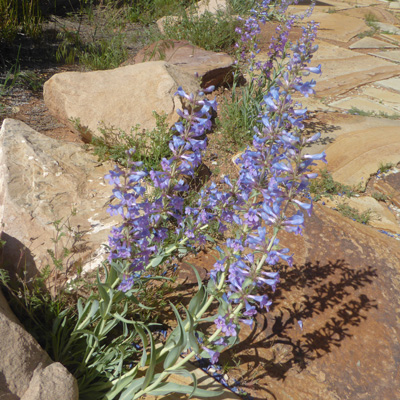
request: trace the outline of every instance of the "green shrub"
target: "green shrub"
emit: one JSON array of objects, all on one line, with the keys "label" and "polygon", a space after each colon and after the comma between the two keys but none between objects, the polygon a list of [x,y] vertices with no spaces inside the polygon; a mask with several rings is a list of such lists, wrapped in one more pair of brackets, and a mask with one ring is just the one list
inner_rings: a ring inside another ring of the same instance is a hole
[{"label": "green shrub", "polygon": [[356,209],[352,207],[351,207],[347,204],[341,204],[337,206],[337,210],[344,216],[353,220],[354,221],[364,224],[368,224],[370,220],[372,215],[372,211],[370,210],[365,211],[361,213]]},{"label": "green shrub", "polygon": [[9,42],[13,40],[18,32],[22,30],[27,36],[35,38],[39,37],[42,31],[42,25],[41,27],[42,18],[39,6],[39,0],[0,0],[0,41],[4,40]]},{"label": "green shrub", "polygon": [[201,47],[207,50],[216,51],[227,50],[231,48],[236,41],[238,36],[234,29],[237,25],[237,20],[229,12],[218,11],[215,15],[207,11],[199,16],[193,7],[189,12],[184,11],[176,19],[172,18],[167,18],[164,27],[165,36],[169,39],[180,40],[187,40],[194,45]]},{"label": "green shrub", "polygon": [[94,154],[102,161],[107,160],[112,160],[126,167],[128,158],[127,152],[129,149],[136,148],[136,152],[133,156],[134,161],[142,161],[147,169],[154,169],[159,168],[160,160],[164,157],[170,156],[169,142],[172,137],[172,132],[166,122],[167,114],[158,115],[155,111],[153,114],[156,120],[156,128],[150,131],[144,130],[140,131],[140,125],[135,126],[130,134],[114,128],[106,128],[104,127],[100,129],[102,137],[93,137],[92,142]]},{"label": "green shrub", "polygon": [[331,175],[326,169],[319,170],[319,177],[316,179],[311,181],[310,186],[310,192],[313,196],[315,201],[318,201],[322,196],[343,195],[347,197],[351,197],[360,192],[360,188],[355,186],[351,186],[342,184],[334,180]]}]

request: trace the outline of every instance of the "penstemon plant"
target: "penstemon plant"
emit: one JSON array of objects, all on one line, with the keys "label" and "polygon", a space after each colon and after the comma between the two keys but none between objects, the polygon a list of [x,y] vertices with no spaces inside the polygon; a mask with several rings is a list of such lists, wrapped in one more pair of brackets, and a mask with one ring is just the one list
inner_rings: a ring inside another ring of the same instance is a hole
[{"label": "penstemon plant", "polygon": [[[201,191],[196,205],[185,205],[185,196],[189,188],[188,182],[202,162],[202,155],[207,145],[206,133],[211,127],[212,110],[217,110],[216,100],[207,100],[203,92],[189,96],[180,87],[177,93],[187,105],[187,109],[178,112],[182,120],[174,126],[175,133],[170,143],[172,157],[161,159],[161,171],[143,171],[141,163],[131,161],[127,170],[116,168],[106,177],[114,187],[109,212],[122,217],[123,223],[111,231],[109,243],[109,269],[105,268],[105,281],[98,280],[100,300],[90,299],[79,307],[77,331],[86,337],[90,346],[85,352],[85,366],[95,373],[91,379],[95,380],[100,372],[109,379],[100,386],[104,399],[132,400],[145,395],[163,395],[175,392],[202,397],[214,397],[219,393],[198,389],[196,377],[185,368],[185,364],[195,356],[209,358],[212,364],[217,363],[221,351],[237,342],[241,323],[252,325],[255,315],[262,309],[268,310],[272,303],[271,295],[279,283],[278,263],[282,260],[292,265],[292,255],[289,249],[280,247],[278,235],[282,230],[300,235],[304,224],[303,212],[312,213],[312,204],[308,194],[309,181],[318,175],[309,170],[315,160],[325,161],[325,154],[307,155],[303,153],[305,146],[319,138],[319,133],[309,138],[304,135],[305,110],[291,97],[296,91],[305,96],[313,94],[314,80],[303,82],[303,77],[311,72],[320,74],[320,67],[312,68],[308,66],[316,47],[312,45],[316,32],[316,23],[308,23],[296,44],[276,40],[273,50],[276,58],[285,58],[266,67],[264,78],[268,82],[257,112],[258,122],[252,144],[237,161],[241,171],[237,180],[225,177],[219,185],[212,183]],[[220,232],[227,238],[225,244],[216,247],[220,255],[212,270],[207,284],[203,284],[194,267],[199,287],[186,307],[169,304],[176,317],[177,326],[164,341],[155,342],[154,327],[141,321],[128,319],[129,302],[145,308],[140,302],[140,288],[154,280],[169,279],[154,272],[177,255],[183,255],[194,246],[204,245],[209,238],[207,231],[211,223],[217,224]],[[118,351],[103,340],[118,323],[124,327]],[[165,381],[171,373],[192,377],[192,387]],[[214,322],[212,332],[202,330],[202,323]],[[104,360],[114,360],[103,364],[91,360],[96,354]],[[93,333],[88,332],[91,325],[96,327]],[[218,305],[217,315],[210,312]]]},{"label": "penstemon plant", "polygon": [[[271,0],[263,0],[251,11],[251,15],[245,20],[241,17],[237,17],[242,26],[236,28],[236,32],[241,35],[239,42],[235,44],[236,52],[235,70],[230,100],[224,99],[222,112],[227,121],[222,122],[223,128],[235,143],[241,145],[244,140],[248,140],[252,135],[252,129],[256,126],[263,127],[260,123],[260,117],[262,113],[262,102],[264,97],[275,83],[290,67],[287,62],[291,60],[289,34],[294,24],[311,15],[315,3],[303,14],[287,15],[288,8],[294,1],[284,1],[270,5]],[[266,61],[262,63],[257,56],[260,51],[258,44],[258,36],[261,31],[261,26],[272,20],[279,20],[275,30],[275,34],[272,38]],[[243,74],[246,78],[247,84],[242,86]]]}]

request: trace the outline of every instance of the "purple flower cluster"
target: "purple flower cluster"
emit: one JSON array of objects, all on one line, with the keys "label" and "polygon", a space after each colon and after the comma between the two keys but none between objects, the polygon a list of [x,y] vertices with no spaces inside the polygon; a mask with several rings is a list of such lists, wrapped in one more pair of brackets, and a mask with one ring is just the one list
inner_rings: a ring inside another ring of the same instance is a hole
[{"label": "purple flower cluster", "polygon": [[[312,202],[307,200],[309,181],[318,175],[309,171],[315,160],[325,161],[325,154],[303,155],[302,151],[308,143],[318,140],[320,133],[307,139],[302,133],[307,110],[293,100],[292,95],[297,91],[305,96],[314,93],[315,80],[303,82],[302,78],[310,73],[321,73],[320,66],[316,68],[307,67],[316,48],[311,44],[315,38],[316,23],[309,23],[303,30],[303,34],[299,41],[291,48],[291,53],[285,68],[264,97],[262,104],[261,130],[256,128],[252,147],[247,149],[237,162],[241,166],[239,178],[236,182],[224,178],[225,189],[220,191],[214,184],[203,195],[207,200],[210,208],[221,211],[218,217],[222,231],[228,230],[228,225],[235,224],[236,237],[227,240],[225,250],[220,250],[221,258],[215,265],[210,274],[216,292],[221,293],[219,314],[215,321],[218,334],[212,337],[218,341],[223,335],[227,337],[236,336],[240,323],[252,324],[254,316],[261,308],[268,310],[272,303],[267,293],[274,292],[279,280],[279,273],[275,271],[262,271],[265,266],[274,266],[282,260],[292,266],[292,255],[288,249],[280,247],[277,235],[280,230],[301,234],[304,223],[304,212],[311,214]],[[221,352],[221,347],[214,342],[214,348]],[[244,248],[251,249],[250,253],[245,253]]]},{"label": "purple flower cluster", "polygon": [[[134,285],[133,273],[137,278],[144,271],[154,257],[161,254],[164,249],[169,230],[175,229],[178,236],[183,236],[185,231],[188,237],[205,239],[195,235],[197,228],[204,225],[207,217],[203,211],[184,209],[184,203],[183,194],[188,191],[187,177],[192,176],[197,167],[201,164],[202,154],[207,145],[207,140],[204,136],[205,132],[211,128],[211,109],[216,109],[216,101],[206,99],[203,92],[198,93],[198,98],[192,95],[187,95],[180,87],[176,93],[190,105],[191,112],[178,110],[182,120],[174,125],[176,133],[169,145],[172,155],[169,159],[161,159],[161,171],[143,171],[141,162],[130,162],[130,169],[124,170],[117,167],[105,177],[114,188],[110,206],[108,210],[111,215],[120,215],[124,221],[121,225],[112,229],[109,238],[109,261],[123,260],[125,275],[120,286],[120,290],[127,291]],[[146,193],[145,178],[149,182],[147,186],[151,186],[159,192],[152,200]]]}]

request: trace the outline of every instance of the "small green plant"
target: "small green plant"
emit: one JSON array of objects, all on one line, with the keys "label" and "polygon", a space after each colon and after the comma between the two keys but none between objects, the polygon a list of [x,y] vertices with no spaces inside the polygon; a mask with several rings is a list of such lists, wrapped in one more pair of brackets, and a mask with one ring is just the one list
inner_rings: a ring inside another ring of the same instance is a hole
[{"label": "small green plant", "polygon": [[33,71],[22,71],[18,76],[18,83],[20,83],[26,87],[34,92],[38,92],[42,90],[43,89],[43,85],[45,81],[45,78],[39,76],[38,74]]},{"label": "small green plant", "polygon": [[362,32],[357,35],[358,38],[371,37],[377,33],[378,29],[376,26],[375,26],[370,29],[370,30]]},{"label": "small green plant", "polygon": [[386,195],[380,192],[373,192],[371,195],[375,200],[385,202],[389,199],[389,196]]},{"label": "small green plant", "polygon": [[344,204],[339,204],[336,208],[342,215],[355,221],[366,225],[370,222],[372,214],[372,211],[370,210],[365,211],[361,213],[356,209],[352,207],[351,208],[348,204],[342,203]]},{"label": "small green plant", "polygon": [[388,114],[384,112],[380,111],[380,112],[362,110],[356,107],[352,107],[348,112],[348,113],[353,115],[368,116],[391,119],[400,119],[400,114],[394,113],[396,114]]},{"label": "small green plant", "polygon": [[156,121],[156,128],[150,131],[144,130],[141,131],[139,125],[133,128],[130,134],[115,128],[100,128],[101,137],[93,137],[92,142],[94,154],[97,155],[100,161],[108,160],[112,160],[124,166],[127,166],[128,158],[127,152],[129,149],[136,148],[134,155],[134,161],[142,161],[148,169],[154,169],[159,168],[159,163],[162,158],[166,157],[170,154],[169,143],[172,137],[172,133],[166,121],[168,115],[152,112]]},{"label": "small green plant", "polygon": [[193,44],[207,50],[216,51],[227,50],[231,48],[237,39],[238,36],[235,30],[237,23],[236,19],[229,13],[224,11],[218,11],[215,15],[207,11],[200,15],[198,15],[195,8],[191,8],[190,11],[182,11],[180,15],[176,18],[167,18],[164,27],[165,37],[169,39],[180,40],[187,40]]},{"label": "small green plant", "polygon": [[368,12],[364,17],[367,24],[368,25],[370,26],[379,21],[376,16],[376,15],[371,12]]},{"label": "small green plant", "polygon": [[7,94],[11,88],[12,89],[16,84],[17,83],[20,72],[19,58],[21,46],[19,46],[16,60],[14,64],[7,73],[3,81],[0,85],[0,98],[3,96],[7,95]]},{"label": "small green plant", "polygon": [[78,57],[79,63],[84,65],[88,70],[103,70],[117,68],[121,63],[127,59],[127,50],[124,44],[124,36],[120,34],[114,36],[109,39],[105,39],[89,44],[86,48],[82,49]]},{"label": "small green plant", "polygon": [[194,4],[195,0],[131,0],[127,2],[129,7],[129,17],[132,22],[139,22],[143,24],[148,25],[152,23],[158,19],[164,16],[175,15],[177,11]]},{"label": "small green plant", "polygon": [[310,192],[313,196],[314,201],[320,200],[322,196],[343,195],[349,197],[355,196],[358,193],[360,193],[360,188],[355,186],[351,186],[342,184],[334,180],[331,175],[326,169],[319,170],[319,177],[311,182],[310,187]]},{"label": "small green plant", "polygon": [[261,110],[260,102],[255,101],[254,85],[251,81],[248,85],[239,88],[234,84],[230,98],[224,98],[221,103],[220,114],[217,120],[217,127],[222,131],[224,138],[229,140],[233,145],[236,150],[248,144],[254,134],[253,127],[257,125],[258,116]]},{"label": "small green plant", "polygon": [[228,3],[230,8],[230,12],[233,14],[240,15],[242,16],[247,14],[249,10],[255,7],[257,3],[257,0],[229,0]]},{"label": "small green plant", "polygon": [[[83,1],[80,8],[70,16],[75,21],[76,29],[72,30],[61,26],[62,32],[58,34],[58,38],[61,42],[56,52],[56,57],[57,61],[72,64],[77,61],[90,70],[101,70],[115,68],[119,66],[127,57],[127,46],[126,35],[124,32],[126,25],[129,21],[126,13],[126,9],[119,7],[113,2],[107,1],[103,4],[96,7],[94,1]],[[89,26],[91,33],[90,37],[84,40],[81,32],[84,21]]]},{"label": "small green plant", "polygon": [[23,31],[28,36],[34,38],[39,37],[42,31],[42,18],[39,6],[39,0],[25,0],[21,1],[17,0],[0,0],[0,42],[3,40],[9,42],[13,41],[19,31]]},{"label": "small green plant", "polygon": [[389,162],[390,163],[385,163],[381,162],[379,165],[379,169],[377,173],[385,173],[387,172],[395,166],[394,164]]}]

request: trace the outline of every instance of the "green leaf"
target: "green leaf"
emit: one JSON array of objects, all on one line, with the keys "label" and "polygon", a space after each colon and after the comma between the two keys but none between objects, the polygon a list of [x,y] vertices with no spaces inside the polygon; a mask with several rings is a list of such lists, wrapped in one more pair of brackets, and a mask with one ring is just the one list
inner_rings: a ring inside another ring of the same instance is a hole
[{"label": "green leaf", "polygon": [[133,396],[141,389],[145,380],[145,376],[141,378],[135,379],[122,393],[120,397],[120,400],[132,400]]},{"label": "green leaf", "polygon": [[161,264],[164,260],[165,256],[164,255],[161,255],[157,256],[151,260],[150,265],[150,266],[154,268],[155,267],[156,267]]},{"label": "green leaf", "polygon": [[194,295],[189,304],[188,309],[190,313],[195,314],[199,311],[203,302],[206,292],[204,287],[201,287],[198,292]]},{"label": "green leaf", "polygon": [[[179,357],[182,352],[187,346],[187,336],[184,328],[184,324],[180,316],[178,311],[174,305],[171,302],[170,304],[177,319],[178,325],[171,334],[170,337],[172,337],[176,344],[172,350],[168,354],[164,362],[164,368],[166,369],[172,366],[176,361]],[[170,343],[167,341],[166,345]]]},{"label": "green leaf", "polygon": [[118,313],[117,312],[113,314],[112,314],[114,318],[118,319],[118,320],[127,324],[134,324],[134,321],[130,320],[127,319],[123,317]]},{"label": "green leaf", "polygon": [[193,381],[193,389],[189,396],[189,398],[191,398],[196,390],[197,388],[197,384],[198,384],[196,375],[193,373],[185,369],[178,369],[180,370],[175,370],[171,371],[171,374],[173,374],[191,377]]},{"label": "green leaf", "polygon": [[221,391],[212,391],[196,388],[194,391],[192,386],[187,386],[169,382],[161,383],[158,388],[147,393],[155,396],[159,396],[166,395],[172,393],[178,393],[189,394],[190,396],[194,396],[210,398],[216,397],[224,393]]},{"label": "green leaf", "polygon": [[[150,361],[149,366],[146,372],[145,378],[141,388],[143,390],[149,385],[152,380],[154,376],[156,364],[156,351],[153,337],[150,331],[147,327],[145,327],[148,332],[150,340]],[[144,348],[143,351],[147,351]]]},{"label": "green leaf", "polygon": [[102,299],[106,305],[107,306],[110,300],[110,297],[107,291],[101,283],[100,283],[96,286],[98,286],[99,293]]},{"label": "green leaf", "polygon": [[148,343],[147,336],[142,328],[137,324],[135,324],[135,328],[140,337],[142,341],[142,345],[143,351],[142,356],[140,362],[140,366],[143,367],[146,365],[147,358],[147,354],[146,349],[148,345]]},{"label": "green leaf", "polygon": [[179,347],[173,347],[168,353],[166,357],[163,366],[165,370],[175,364],[179,357],[181,353],[181,348]]}]

